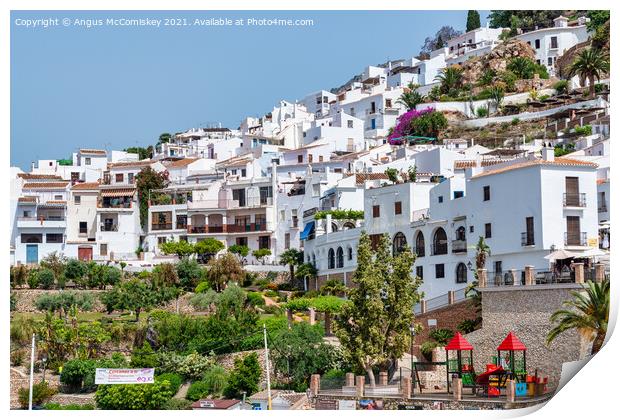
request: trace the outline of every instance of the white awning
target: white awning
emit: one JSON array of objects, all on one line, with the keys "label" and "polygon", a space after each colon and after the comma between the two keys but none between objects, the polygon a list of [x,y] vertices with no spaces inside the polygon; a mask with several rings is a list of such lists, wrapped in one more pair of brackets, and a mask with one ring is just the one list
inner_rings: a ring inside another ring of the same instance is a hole
[{"label": "white awning", "polygon": [[576,253],[562,249],[553,252],[544,257],[546,259],[552,261],[565,259],[575,257],[575,254]]}]

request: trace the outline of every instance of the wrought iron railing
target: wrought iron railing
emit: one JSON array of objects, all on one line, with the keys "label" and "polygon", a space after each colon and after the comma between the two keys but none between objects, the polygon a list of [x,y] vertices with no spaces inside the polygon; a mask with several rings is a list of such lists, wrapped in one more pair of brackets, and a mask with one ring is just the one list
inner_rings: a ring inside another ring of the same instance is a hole
[{"label": "wrought iron railing", "polygon": [[527,232],[522,232],[521,235],[521,246],[528,246],[535,245],[534,234],[534,232],[529,231]]},{"label": "wrought iron railing", "polygon": [[564,237],[564,246],[587,246],[587,236],[586,232],[565,232]]},{"label": "wrought iron railing", "polygon": [[564,197],[563,204],[566,207],[586,207],[586,197],[585,193],[564,193]]}]

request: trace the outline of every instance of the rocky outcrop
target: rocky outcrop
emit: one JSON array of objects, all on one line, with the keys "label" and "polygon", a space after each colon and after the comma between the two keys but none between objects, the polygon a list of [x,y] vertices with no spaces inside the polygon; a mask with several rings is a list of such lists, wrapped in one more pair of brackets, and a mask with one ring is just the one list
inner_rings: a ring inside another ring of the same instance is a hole
[{"label": "rocky outcrop", "polygon": [[535,53],[531,46],[522,40],[516,39],[511,39],[499,45],[486,55],[473,58],[462,64],[464,80],[468,83],[476,84],[486,70],[493,70],[497,72],[505,71],[508,63],[512,58],[519,57],[523,57],[535,59]]}]

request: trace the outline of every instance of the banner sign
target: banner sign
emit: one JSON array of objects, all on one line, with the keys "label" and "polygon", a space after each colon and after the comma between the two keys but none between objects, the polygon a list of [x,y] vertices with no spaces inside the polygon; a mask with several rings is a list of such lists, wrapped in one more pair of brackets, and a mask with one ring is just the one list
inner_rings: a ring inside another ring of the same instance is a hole
[{"label": "banner sign", "polygon": [[118,369],[96,368],[95,384],[141,384],[154,383],[154,368],[126,369]]}]

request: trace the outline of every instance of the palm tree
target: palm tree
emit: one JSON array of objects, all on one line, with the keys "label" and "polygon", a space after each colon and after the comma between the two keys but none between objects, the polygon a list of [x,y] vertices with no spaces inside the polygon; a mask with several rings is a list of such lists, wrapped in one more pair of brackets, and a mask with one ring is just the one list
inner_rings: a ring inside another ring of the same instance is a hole
[{"label": "palm tree", "polygon": [[555,312],[550,318],[551,322],[557,322],[557,325],[547,334],[547,346],[560,334],[571,329],[576,329],[581,336],[593,342],[591,352],[591,356],[599,351],[603,344],[606,334],[609,317],[610,301],[610,285],[609,280],[605,280],[600,283],[595,283],[589,280],[584,287],[586,293],[578,292],[572,292],[573,300],[565,301],[563,305],[566,309],[561,309]]},{"label": "palm tree", "polygon": [[494,103],[496,112],[498,111],[501,104],[504,98],[504,89],[500,86],[495,85],[489,89],[490,97],[491,101]]},{"label": "palm tree", "polygon": [[595,79],[599,80],[603,74],[609,72],[610,67],[610,63],[608,55],[598,49],[595,49],[590,47],[582,51],[571,65],[569,68],[569,76],[579,75],[582,80],[588,80],[589,84],[589,96],[594,98],[595,92],[595,87],[594,85]]},{"label": "palm tree", "polygon": [[435,80],[439,81],[441,85],[441,89],[442,93],[447,93],[456,89],[458,89],[462,86],[463,78],[463,69],[458,66],[451,66],[441,70],[439,74],[436,76]]},{"label": "palm tree", "polygon": [[476,246],[476,269],[483,269],[485,266],[487,257],[491,255],[491,249],[486,243],[483,237],[481,235]]},{"label": "palm tree", "polygon": [[290,283],[293,284],[295,277],[295,266],[299,265],[303,263],[303,252],[300,251],[294,248],[290,248],[283,252],[280,256],[280,263],[283,265],[289,265],[290,273]]},{"label": "palm tree", "polygon": [[407,107],[407,110],[411,110],[416,108],[416,106],[424,101],[424,98],[417,90],[420,86],[415,84],[411,83],[408,86],[408,90],[404,91],[399,98],[397,102]]}]

